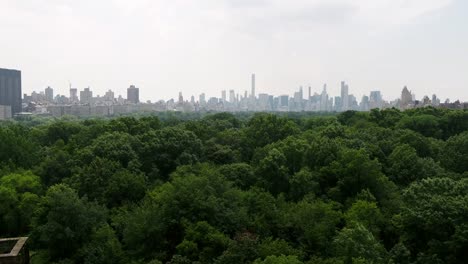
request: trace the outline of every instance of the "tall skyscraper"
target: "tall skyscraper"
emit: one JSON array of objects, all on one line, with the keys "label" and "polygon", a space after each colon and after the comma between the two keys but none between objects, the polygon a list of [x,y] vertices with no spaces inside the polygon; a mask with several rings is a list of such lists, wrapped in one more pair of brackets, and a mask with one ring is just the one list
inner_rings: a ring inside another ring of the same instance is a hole
[{"label": "tall skyscraper", "polygon": [[89,87],[87,88],[86,88],[82,91],[80,91],[80,103],[83,104],[91,104],[92,98],[93,98],[93,94]]},{"label": "tall skyscraper", "polygon": [[183,104],[184,102],[184,100],[182,92],[179,92],[179,97],[178,102],[179,104]]},{"label": "tall skyscraper", "polygon": [[78,89],[74,88],[71,88],[70,86],[70,101],[71,103],[75,103],[79,101],[78,94]]},{"label": "tall skyscraper", "polygon": [[251,79],[251,97],[254,98],[255,98],[256,94],[255,96],[256,77],[255,74],[252,74]]},{"label": "tall skyscraper", "polygon": [[200,105],[205,105],[206,103],[206,97],[205,93],[203,93],[199,95],[199,101]]},{"label": "tall skyscraper", "polygon": [[404,109],[408,108],[411,103],[412,105],[413,98],[412,100],[412,95],[411,93],[406,86],[405,86],[402,91],[400,102],[400,108]]},{"label": "tall skyscraper", "polygon": [[370,109],[380,108],[381,109],[383,105],[383,100],[382,95],[380,91],[372,91],[370,92],[369,101],[369,105]]},{"label": "tall skyscraper", "polygon": [[0,69],[0,105],[11,106],[11,111],[13,115],[17,113],[21,112],[22,108],[21,103],[22,105],[22,98],[21,100],[22,90],[21,71],[15,70],[4,69]]},{"label": "tall skyscraper", "polygon": [[222,96],[221,97],[223,102],[226,102],[226,90],[223,90],[222,92]]},{"label": "tall skyscraper", "polygon": [[54,96],[54,92],[53,90],[50,86],[45,89],[45,95],[46,101],[50,103],[53,102]]},{"label": "tall skyscraper", "polygon": [[328,111],[329,96],[328,95],[327,90],[327,86],[325,83],[323,89],[321,96],[320,94],[320,111]]},{"label": "tall skyscraper", "polygon": [[349,88],[347,84],[343,81],[341,83],[341,111],[345,111],[349,110]]},{"label": "tall skyscraper", "polygon": [[235,103],[236,99],[235,92],[234,90],[230,90],[229,93],[229,102],[231,103]]},{"label": "tall skyscraper", "polygon": [[140,102],[139,99],[139,88],[136,88],[135,85],[131,85],[128,89],[127,87],[127,100],[129,103],[136,104]]}]

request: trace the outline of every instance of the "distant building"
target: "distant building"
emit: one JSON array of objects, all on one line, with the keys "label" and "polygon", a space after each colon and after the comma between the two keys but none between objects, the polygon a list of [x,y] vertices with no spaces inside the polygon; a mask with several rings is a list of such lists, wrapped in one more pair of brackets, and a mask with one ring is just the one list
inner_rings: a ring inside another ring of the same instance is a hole
[{"label": "distant building", "polygon": [[137,88],[133,85],[132,85],[128,88],[127,89],[127,100],[129,103],[136,104],[140,102],[139,97],[139,88]]},{"label": "distant building", "polygon": [[233,104],[236,102],[235,90],[234,92],[234,90],[230,90],[229,93],[229,102]]},{"label": "distant building", "polygon": [[340,106],[341,111],[345,111],[349,110],[349,87],[343,80],[341,83],[341,108]]},{"label": "distant building", "polygon": [[22,90],[21,71],[15,70],[4,69],[0,69],[0,105],[5,105],[10,106],[13,115],[22,111],[22,100],[21,96],[22,94]]},{"label": "distant building", "polygon": [[406,86],[405,86],[402,91],[400,103],[400,108],[402,109],[406,109],[409,107],[413,104],[413,97],[411,93]]},{"label": "distant building", "polygon": [[380,91],[372,91],[370,92],[369,101],[369,108],[372,109],[379,108],[380,110],[383,106],[383,102],[382,95]]},{"label": "distant building", "polygon": [[222,94],[221,98],[223,103],[226,102],[226,90],[222,90]]},{"label": "distant building", "polygon": [[70,88],[70,95],[69,99],[70,103],[75,103],[79,102],[78,93],[78,89],[74,88]]},{"label": "distant building", "polygon": [[91,104],[92,102],[93,94],[89,87],[87,88],[86,88],[82,91],[80,91],[80,103],[83,104]]},{"label": "distant building", "polygon": [[205,104],[206,106],[206,97],[205,93],[203,93],[199,95],[199,101],[200,105],[204,106]]},{"label": "distant building", "polygon": [[0,105],[0,120],[6,120],[12,118],[12,113],[11,106],[7,105],[9,106],[4,105]]},{"label": "distant building", "polygon": [[50,86],[45,89],[45,98],[47,102],[52,103],[54,99],[54,91]]},{"label": "distant building", "polygon": [[256,78],[255,74],[252,74],[251,79],[251,97],[254,98],[256,97],[255,91],[256,87]]}]

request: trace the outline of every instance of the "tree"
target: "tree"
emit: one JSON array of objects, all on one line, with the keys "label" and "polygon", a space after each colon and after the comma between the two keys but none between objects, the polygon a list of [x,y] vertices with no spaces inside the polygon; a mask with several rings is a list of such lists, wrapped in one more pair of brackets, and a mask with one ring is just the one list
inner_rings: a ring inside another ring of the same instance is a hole
[{"label": "tree", "polygon": [[362,200],[357,200],[347,211],[344,215],[344,219],[346,220],[347,226],[353,226],[357,224],[362,224],[367,230],[371,231],[374,237],[379,237],[380,230],[384,223],[384,218],[375,202],[364,201]]},{"label": "tree", "polygon": [[140,136],[139,139],[143,143],[139,154],[140,160],[143,164],[142,168],[144,172],[149,173],[156,169],[160,171],[162,179],[166,179],[168,175],[180,165],[194,164],[199,161],[201,157],[202,143],[192,132],[177,128],[163,128],[162,130],[150,131]]},{"label": "tree", "polygon": [[387,253],[385,249],[364,226],[360,224],[356,224],[353,228],[346,227],[341,230],[336,237],[333,242],[336,256],[344,258],[344,264],[363,263],[369,263],[382,264],[386,263],[387,257]]},{"label": "tree", "polygon": [[241,189],[246,190],[257,183],[258,180],[251,166],[245,163],[236,163],[234,164],[230,164],[222,166],[219,169],[221,174],[234,184],[237,187]]},{"label": "tree", "polygon": [[177,253],[188,258],[193,261],[199,261],[202,263],[210,263],[217,257],[221,255],[228,246],[230,242],[229,238],[215,228],[210,225],[205,221],[195,223],[190,225],[186,228],[184,240],[176,247]]},{"label": "tree", "polygon": [[78,251],[90,237],[95,226],[102,224],[106,218],[106,210],[103,208],[82,198],[80,199],[75,191],[66,185],[61,184],[50,187],[38,206],[38,209],[33,220],[33,232],[32,236],[34,245],[41,249],[46,249],[52,261],[64,258],[72,258],[77,256]]},{"label": "tree", "polygon": [[446,169],[451,170],[455,172],[462,173],[468,171],[468,131],[463,133],[452,137],[448,139],[441,155],[441,163]]},{"label": "tree", "polygon": [[247,124],[247,127],[245,131],[246,135],[252,147],[262,147],[268,144],[284,139],[289,136],[297,134],[299,130],[296,124],[286,118],[282,118],[272,114],[255,114],[249,121]]},{"label": "tree", "polygon": [[298,259],[297,256],[288,256],[282,255],[280,256],[270,256],[266,258],[262,261],[263,260],[258,259],[253,263],[255,264],[302,264],[303,262]]},{"label": "tree", "polygon": [[98,157],[72,177],[69,182],[78,192],[82,196],[86,195],[91,200],[95,200],[110,207],[121,205],[125,201],[135,202],[138,201],[144,197],[146,189],[146,178],[142,173],[136,172],[131,172],[130,170],[123,168],[119,162]]},{"label": "tree", "polygon": [[326,167],[321,169],[324,179],[322,185],[329,188],[328,195],[334,199],[343,202],[347,199],[356,196],[361,190],[368,189],[379,201],[392,199],[393,194],[396,188],[381,171],[381,164],[376,160],[371,160],[368,155],[363,149],[359,150],[343,149],[340,153],[338,159]]},{"label": "tree", "polygon": [[329,249],[332,239],[335,234],[338,225],[341,221],[342,214],[338,209],[338,205],[334,203],[326,203],[320,200],[316,200],[311,202],[307,201],[300,202],[296,205],[292,204],[288,206],[289,208],[285,210],[282,221],[285,229],[286,227],[289,231],[290,240],[297,240],[307,251],[305,252],[319,252],[323,254],[329,253]]},{"label": "tree", "polygon": [[109,225],[105,224],[100,227],[90,236],[90,240],[81,248],[79,253],[82,263],[89,264],[107,264],[122,263],[126,263],[124,253],[122,249],[121,245],[113,229]]},{"label": "tree", "polygon": [[261,160],[257,168],[256,173],[261,179],[260,186],[264,188],[270,192],[274,195],[277,195],[281,193],[288,193],[288,171],[286,158],[283,153],[275,148],[269,151],[267,156]]},{"label": "tree", "polygon": [[290,184],[289,197],[294,201],[299,201],[303,199],[306,195],[311,194],[318,195],[320,191],[320,183],[319,185],[320,174],[315,171],[311,171],[307,168],[303,168],[303,169],[289,178],[289,186]]},{"label": "tree", "polygon": [[437,258],[444,263],[462,263],[466,255],[466,241],[468,241],[467,225],[468,219],[468,179],[457,180],[446,178],[428,178],[412,184],[404,191],[403,197],[405,203],[401,213],[402,241],[414,255],[417,251],[421,254],[420,258],[425,258],[431,256],[438,256]]},{"label": "tree", "polygon": [[39,196],[42,192],[42,188],[39,177],[29,172],[25,172],[23,173],[16,173],[7,175],[0,178],[0,233],[15,236],[19,236],[25,234],[29,231],[29,227],[33,213],[39,201]]}]

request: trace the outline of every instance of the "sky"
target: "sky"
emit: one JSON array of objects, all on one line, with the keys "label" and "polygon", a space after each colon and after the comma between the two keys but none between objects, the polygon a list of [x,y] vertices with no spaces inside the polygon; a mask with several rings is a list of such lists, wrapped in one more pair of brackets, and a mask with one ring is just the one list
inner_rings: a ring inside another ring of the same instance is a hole
[{"label": "sky", "polygon": [[133,84],[140,88],[140,100],[175,99],[181,91],[185,98],[205,92],[208,97],[221,95],[221,90],[235,90],[241,94],[250,89],[250,74],[256,73],[257,93],[267,93],[275,95],[291,94],[301,86],[311,86],[313,92],[320,93],[325,82],[331,95],[340,95],[340,81],[347,81],[351,93],[359,99],[373,90],[381,90],[386,100],[398,98],[405,84],[419,98],[436,93],[442,99],[468,101],[468,1],[464,0],[98,0],[0,0],[0,67],[22,70],[23,92],[39,91],[50,85],[56,93],[68,95],[69,83],[80,90],[89,86],[97,94],[103,95],[109,88],[126,97],[126,88]]}]

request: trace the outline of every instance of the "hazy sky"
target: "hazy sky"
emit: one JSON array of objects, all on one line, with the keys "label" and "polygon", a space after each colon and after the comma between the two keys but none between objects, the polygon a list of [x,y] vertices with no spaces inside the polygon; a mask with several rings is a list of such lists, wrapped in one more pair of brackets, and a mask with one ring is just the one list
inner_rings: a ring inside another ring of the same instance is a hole
[{"label": "hazy sky", "polygon": [[255,72],[257,76],[257,93],[291,94],[301,86],[312,86],[313,92],[320,92],[323,83],[327,83],[331,94],[338,95],[340,80],[349,82],[350,89],[358,98],[372,90],[381,90],[386,100],[398,97],[404,84],[419,97],[435,93],[443,98],[468,100],[468,1],[464,0],[54,0],[0,0],[0,67],[22,69],[24,93],[43,89],[50,85],[56,92],[68,95],[68,83],[79,89],[89,86],[101,96],[109,88],[125,97],[127,88],[131,83],[140,88],[141,99],[149,100],[176,98],[180,90],[186,98],[204,92],[209,96],[221,96],[221,90],[235,89],[239,93],[250,89],[250,74]]}]

